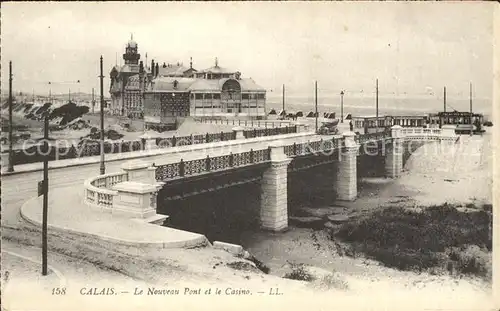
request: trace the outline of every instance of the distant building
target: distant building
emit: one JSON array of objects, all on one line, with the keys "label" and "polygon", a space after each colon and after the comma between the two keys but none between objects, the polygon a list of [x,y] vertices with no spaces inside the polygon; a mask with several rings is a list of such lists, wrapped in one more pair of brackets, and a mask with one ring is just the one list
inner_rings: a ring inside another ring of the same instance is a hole
[{"label": "distant building", "polygon": [[123,57],[125,64],[122,66],[115,65],[111,70],[110,75],[110,89],[111,101],[109,110],[112,115],[126,116],[133,118],[138,118],[142,116],[143,112],[143,93],[148,83],[152,80],[153,76],[151,72],[145,69],[143,62],[139,61],[140,57],[137,43],[132,39],[127,43]]},{"label": "distant building", "polygon": [[144,100],[144,119],[147,127],[158,128],[158,127],[175,128],[185,117],[232,117],[261,118],[266,114],[266,90],[258,85],[250,78],[243,79],[238,71],[232,71],[218,66],[217,59],[214,66],[198,72],[189,72],[189,78],[185,75],[177,77],[171,76],[160,76],[154,79],[146,90]]},{"label": "distant building", "polygon": [[143,117],[147,126],[156,127],[173,127],[185,118],[190,116],[203,117],[233,117],[238,116],[252,118],[261,118],[265,116],[266,91],[249,78],[242,78],[240,72],[220,67],[217,58],[213,67],[199,71],[193,68],[192,58],[188,67],[178,62],[174,64],[166,63],[160,65],[152,60],[149,68],[145,67],[138,52],[138,45],[132,39],[127,43],[123,57],[126,63],[122,66],[114,66],[110,73],[111,82],[110,86],[111,102],[109,110],[111,114],[136,118]]}]

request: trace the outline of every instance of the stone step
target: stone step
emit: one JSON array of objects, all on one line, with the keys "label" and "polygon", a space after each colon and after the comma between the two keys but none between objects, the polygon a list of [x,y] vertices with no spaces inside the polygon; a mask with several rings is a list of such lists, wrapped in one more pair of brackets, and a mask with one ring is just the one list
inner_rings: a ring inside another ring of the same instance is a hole
[{"label": "stone step", "polygon": [[344,223],[345,222],[349,220],[349,217],[345,215],[339,214],[335,215],[330,215],[327,217],[330,222],[334,224]]},{"label": "stone step", "polygon": [[137,221],[144,222],[157,225],[161,225],[170,217],[166,215],[156,214],[154,215],[143,219],[139,218],[136,218],[133,220]]},{"label": "stone step", "polygon": [[289,218],[290,224],[292,224],[298,227],[305,228],[319,228],[323,227],[324,220],[323,219],[319,217],[310,216],[304,217],[292,216],[290,217]]}]

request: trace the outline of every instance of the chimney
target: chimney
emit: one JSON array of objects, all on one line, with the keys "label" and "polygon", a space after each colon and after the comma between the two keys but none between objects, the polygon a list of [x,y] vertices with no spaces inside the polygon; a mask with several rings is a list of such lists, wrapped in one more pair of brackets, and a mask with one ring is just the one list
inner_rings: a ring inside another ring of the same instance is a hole
[{"label": "chimney", "polygon": [[159,65],[160,64],[156,63],[155,73],[155,77],[157,77],[159,72]]}]

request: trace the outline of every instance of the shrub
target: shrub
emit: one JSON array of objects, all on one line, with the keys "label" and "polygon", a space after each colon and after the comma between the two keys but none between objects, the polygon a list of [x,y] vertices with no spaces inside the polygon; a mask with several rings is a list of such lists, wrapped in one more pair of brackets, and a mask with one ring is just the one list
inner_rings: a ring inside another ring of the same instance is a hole
[{"label": "shrub", "polygon": [[[458,248],[473,244],[476,249],[484,249],[490,252],[492,246],[491,229],[492,215],[491,211],[479,210],[471,212],[461,212],[451,205],[444,205],[425,208],[420,212],[413,211],[398,207],[385,208],[366,217],[343,225],[333,238],[338,237],[353,244],[354,249],[389,266],[405,270],[427,270],[437,266],[445,267],[449,259],[447,253],[452,248]],[[451,258],[462,258],[459,270],[463,272],[468,271],[475,274],[484,275],[484,271],[479,269],[477,265],[484,266],[484,262],[477,263],[471,260],[484,253],[470,250],[459,257],[455,250]]]},{"label": "shrub", "polygon": [[485,126],[489,127],[493,126],[493,123],[490,121],[486,121],[482,124]]},{"label": "shrub", "polygon": [[348,283],[337,275],[335,274],[329,274],[324,276],[319,280],[317,286],[323,289],[331,289],[333,288],[343,290],[348,290],[349,288]]},{"label": "shrub", "polygon": [[288,273],[285,274],[284,277],[285,278],[296,280],[305,281],[309,282],[314,280],[314,277],[307,271],[306,270],[304,264],[291,264],[292,271]]},{"label": "shrub", "polygon": [[466,274],[472,274],[486,277],[491,278],[491,259],[489,254],[484,250],[480,248],[476,245],[468,245],[460,247],[454,247],[450,249],[448,257],[450,261],[447,266],[449,272],[453,273],[454,271]]}]

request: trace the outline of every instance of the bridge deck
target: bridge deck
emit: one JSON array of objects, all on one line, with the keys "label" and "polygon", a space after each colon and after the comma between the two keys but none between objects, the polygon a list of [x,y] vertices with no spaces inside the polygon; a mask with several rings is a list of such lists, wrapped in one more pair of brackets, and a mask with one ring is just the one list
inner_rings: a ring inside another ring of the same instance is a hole
[{"label": "bridge deck", "polygon": [[[56,231],[68,231],[74,234],[89,236],[101,241],[142,248],[159,248],[192,247],[202,245],[207,241],[204,235],[146,223],[140,221],[123,218],[91,209],[83,203],[83,190],[79,187],[67,187],[53,190],[49,194],[49,208],[48,221],[49,229]],[[42,197],[31,199],[24,204],[21,210],[22,217],[27,221],[41,227],[42,217]]]},{"label": "bridge deck", "polygon": [[[250,151],[250,149],[257,150],[266,148],[274,141],[283,141],[284,143],[303,142],[318,140],[322,137],[326,139],[334,136],[320,136],[313,133],[294,133],[292,134],[287,134],[237,140],[225,141],[202,144],[188,145],[176,147],[163,148],[140,151],[128,152],[113,154],[106,154],[105,159],[106,163],[115,162],[124,162],[135,159],[145,159],[156,164],[165,164],[177,162],[182,159],[186,161],[204,158],[208,155],[213,156],[227,155],[231,152],[236,153]],[[86,157],[53,161],[49,161],[49,169],[53,169],[77,166],[84,166],[99,163],[101,156],[95,156],[91,157]],[[7,173],[6,168],[2,167],[2,175],[8,175],[17,174],[25,172],[34,172],[43,170],[43,163],[34,163],[15,166],[15,173]]]}]

